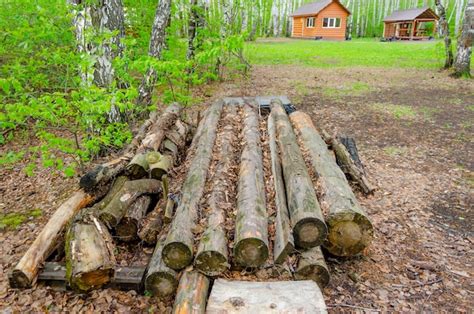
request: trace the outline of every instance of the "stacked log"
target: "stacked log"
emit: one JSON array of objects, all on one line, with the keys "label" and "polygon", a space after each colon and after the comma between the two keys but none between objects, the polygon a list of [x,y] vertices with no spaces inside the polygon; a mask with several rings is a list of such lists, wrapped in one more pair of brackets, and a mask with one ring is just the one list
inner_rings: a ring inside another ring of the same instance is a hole
[{"label": "stacked log", "polygon": [[358,202],[348,183],[344,174],[330,155],[326,145],[314,126],[309,116],[301,112],[295,112],[290,115],[291,122],[298,133],[302,143],[310,158],[312,167],[317,175],[320,183],[320,192],[322,205],[327,208],[328,213],[326,220],[329,229],[327,239],[324,245],[330,253],[340,256],[351,256],[360,253],[371,241],[373,234],[373,227],[366,214]]},{"label": "stacked log", "polygon": [[211,156],[216,136],[216,130],[223,106],[223,102],[220,101],[213,104],[207,111],[206,118],[202,120],[198,132],[199,132],[198,143],[195,148],[195,154],[190,166],[187,176],[181,190],[182,194],[182,199],[176,211],[163,251],[163,258],[167,266],[174,269],[181,269],[187,266],[192,262],[193,256],[193,230],[195,226],[198,215],[198,206],[203,193],[209,167],[211,160]]},{"label": "stacked log", "polygon": [[310,177],[304,160],[297,142],[296,136],[292,128],[288,117],[281,103],[277,101],[272,101],[272,114],[275,119],[277,137],[286,189],[287,201],[296,245],[303,248],[309,248],[321,245],[326,238],[327,234],[327,229],[314,189],[313,184]]},{"label": "stacked log", "polygon": [[237,120],[237,109],[235,105],[226,109],[223,115],[222,123],[223,127],[220,136],[220,146],[218,147],[217,156],[218,163],[216,167],[215,173],[211,180],[212,182],[212,191],[208,202],[210,213],[208,219],[208,225],[200,240],[194,264],[199,271],[209,276],[216,276],[222,273],[229,268],[227,244],[227,236],[224,226],[227,215],[224,207],[227,203],[227,198],[226,194],[230,187],[229,173],[236,155],[233,146],[236,140],[236,135],[233,126],[233,122]]},{"label": "stacked log", "polygon": [[172,313],[177,314],[186,314],[190,313],[197,314],[204,314],[206,310],[207,299],[209,293],[210,281],[207,277],[196,271],[184,271],[180,280],[176,297],[174,304]]},{"label": "stacked log", "polygon": [[116,227],[116,233],[120,240],[128,242],[136,240],[138,236],[139,227],[140,223],[145,216],[152,201],[151,196],[147,195],[142,195],[135,200],[130,207],[120,222]]},{"label": "stacked log", "polygon": [[303,252],[300,254],[298,265],[295,272],[295,278],[298,280],[312,280],[316,282],[322,290],[329,283],[330,277],[329,270],[320,247],[315,247]]},{"label": "stacked log", "polygon": [[243,106],[243,147],[240,166],[238,190],[237,211],[234,241],[234,257],[236,262],[242,266],[247,267],[258,267],[264,264],[269,255],[268,242],[268,224],[263,173],[262,152],[260,142],[260,138],[258,116],[256,109],[247,104]]}]

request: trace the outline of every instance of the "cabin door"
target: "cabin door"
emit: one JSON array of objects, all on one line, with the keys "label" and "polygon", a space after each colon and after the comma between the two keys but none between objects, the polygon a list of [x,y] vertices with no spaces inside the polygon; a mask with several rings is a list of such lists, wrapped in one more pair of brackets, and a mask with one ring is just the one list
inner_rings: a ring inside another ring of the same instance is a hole
[{"label": "cabin door", "polygon": [[304,18],[302,17],[297,17],[293,19],[293,37],[301,37],[303,36]]}]

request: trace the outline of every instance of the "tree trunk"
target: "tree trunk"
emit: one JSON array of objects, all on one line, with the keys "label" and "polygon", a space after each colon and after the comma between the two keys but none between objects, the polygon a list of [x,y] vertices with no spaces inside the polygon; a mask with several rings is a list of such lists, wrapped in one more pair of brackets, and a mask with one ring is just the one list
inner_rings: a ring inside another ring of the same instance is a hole
[{"label": "tree trunk", "polygon": [[202,127],[200,126],[202,132],[196,144],[196,151],[193,159],[190,165],[188,174],[181,189],[182,195],[182,199],[177,209],[170,231],[166,240],[166,244],[163,250],[163,257],[166,264],[173,269],[182,269],[191,263],[193,258],[193,230],[195,226],[198,215],[198,206],[203,193],[212,156],[213,148],[216,136],[217,125],[220,118],[224,102],[220,101],[215,103],[209,108],[205,119],[201,121]]},{"label": "tree trunk", "polygon": [[441,2],[441,0],[435,0],[435,2],[438,12],[438,14],[440,18],[438,22],[442,36],[444,37],[445,47],[445,61],[444,68],[446,69],[450,68],[453,64],[453,58],[452,45],[451,41],[448,21],[446,19],[446,12],[444,7]]},{"label": "tree trunk", "polygon": [[9,283],[12,288],[30,288],[35,281],[38,271],[42,264],[55,249],[68,222],[79,210],[92,203],[93,198],[81,190],[76,192],[65,202],[61,205],[51,217],[46,225],[15,267],[9,277]]},{"label": "tree trunk", "polygon": [[269,114],[267,126],[268,126],[269,142],[272,165],[272,171],[275,194],[276,213],[275,228],[274,252],[273,253],[275,264],[282,264],[290,253],[294,250],[294,241],[287,205],[285,186],[283,178],[279,150],[277,145],[276,136],[275,123],[273,114]]},{"label": "tree trunk", "polygon": [[197,11],[197,0],[190,0],[190,13],[188,29],[188,43],[187,56],[186,54],[187,60],[190,60],[194,58],[195,52],[195,43],[194,43],[196,36],[198,19],[199,19]]},{"label": "tree trunk", "polygon": [[268,244],[268,221],[266,205],[262,156],[262,151],[260,142],[259,119],[256,109],[248,105],[244,105],[243,110],[243,148],[241,158],[239,178],[236,222],[234,242],[234,257],[236,262],[245,267],[258,267],[264,264],[269,255]]},{"label": "tree trunk", "polygon": [[316,282],[322,290],[328,284],[330,279],[330,275],[329,270],[320,247],[315,247],[303,252],[302,251],[295,273],[295,278],[298,280],[312,280]]},{"label": "tree trunk", "polygon": [[472,48],[474,41],[474,0],[469,0],[465,11],[465,15],[463,23],[462,30],[461,34],[458,40],[457,49],[456,59],[454,63],[454,77],[471,77],[470,67]]},{"label": "tree trunk", "polygon": [[76,215],[66,235],[66,277],[71,287],[75,290],[85,292],[99,288],[110,281],[114,276],[115,262],[113,241],[107,229],[93,214],[89,209],[85,209]]},{"label": "tree trunk", "polygon": [[327,239],[324,245],[330,253],[339,256],[350,256],[358,254],[367,247],[371,240],[373,235],[373,227],[367,216],[357,200],[349,185],[345,176],[332,157],[327,149],[326,143],[321,138],[308,115],[301,112],[294,112],[289,116],[292,122],[299,135],[304,147],[307,151],[310,157],[313,168],[318,177],[322,204],[324,205],[328,212],[326,221],[329,229]]},{"label": "tree trunk", "polygon": [[120,190],[103,210],[99,214],[100,219],[111,229],[117,226],[133,202],[140,196],[144,194],[158,194],[161,190],[161,182],[153,179],[143,179],[139,180],[131,181],[126,182]]},{"label": "tree trunk", "polygon": [[195,267],[203,273],[209,276],[216,276],[229,269],[227,243],[227,236],[225,228],[226,215],[226,210],[230,210],[232,206],[227,199],[227,192],[232,188],[229,176],[231,176],[232,166],[236,156],[234,146],[237,137],[232,123],[238,120],[235,106],[231,105],[226,108],[222,121],[223,129],[220,135],[220,145],[217,152],[217,157],[218,161],[214,175],[211,180],[212,184],[212,191],[208,201],[208,205],[210,212],[208,219],[208,225],[200,240],[195,260]]},{"label": "tree trunk", "polygon": [[[161,59],[162,51],[166,44],[166,29],[169,24],[171,16],[171,0],[160,0],[156,11],[151,35],[149,50],[149,56],[153,57],[157,59]],[[157,74],[155,69],[149,67],[139,87],[138,91],[139,95],[137,101],[138,105],[147,106],[151,104],[154,85],[157,79]]]},{"label": "tree trunk", "polygon": [[138,236],[138,232],[140,223],[145,216],[147,212],[151,202],[151,196],[144,195],[137,198],[127,211],[127,212],[116,228],[116,233],[120,240],[128,242],[136,240]]},{"label": "tree trunk", "polygon": [[300,247],[307,248],[318,246],[322,244],[327,235],[327,229],[315,192],[313,185],[295,135],[285,110],[279,101],[272,101],[272,114],[275,118],[275,122],[277,139],[280,151],[282,166],[285,182],[288,205],[289,212],[293,229],[296,245]]},{"label": "tree trunk", "polygon": [[174,314],[186,314],[190,313],[195,314],[203,314],[205,313],[210,284],[210,280],[205,276],[198,272],[194,271],[184,271],[180,280],[177,293],[172,312]]},{"label": "tree trunk", "polygon": [[157,243],[153,255],[150,260],[146,273],[144,282],[145,284],[145,290],[150,292],[154,295],[162,299],[169,299],[175,294],[178,284],[177,273],[172,269],[166,266],[167,265],[163,262],[162,253],[164,244],[165,236],[162,236]]}]

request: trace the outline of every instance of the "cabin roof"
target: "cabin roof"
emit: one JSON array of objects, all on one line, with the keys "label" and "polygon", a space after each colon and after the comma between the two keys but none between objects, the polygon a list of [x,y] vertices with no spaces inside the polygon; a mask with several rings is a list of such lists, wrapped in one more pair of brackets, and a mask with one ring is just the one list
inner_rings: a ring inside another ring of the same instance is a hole
[{"label": "cabin roof", "polygon": [[428,7],[423,7],[421,8],[415,8],[404,10],[399,10],[392,12],[392,14],[388,16],[384,19],[384,22],[389,22],[404,21],[413,20],[417,18],[428,18],[439,19],[439,17]]},{"label": "cabin roof", "polygon": [[312,14],[316,15],[333,2],[339,3],[341,7],[350,14],[350,11],[346,8],[337,0],[322,0],[320,1],[314,2],[306,4],[300,7],[294,12],[289,16],[301,16],[312,15]]}]

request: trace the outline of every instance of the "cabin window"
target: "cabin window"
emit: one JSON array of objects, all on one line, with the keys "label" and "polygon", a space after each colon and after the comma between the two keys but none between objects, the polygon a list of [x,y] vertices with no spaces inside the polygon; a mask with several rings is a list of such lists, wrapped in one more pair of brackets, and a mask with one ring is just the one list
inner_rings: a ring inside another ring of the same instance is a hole
[{"label": "cabin window", "polygon": [[306,21],[306,27],[309,28],[313,28],[315,25],[315,18],[313,17],[309,17],[311,18],[307,18]]},{"label": "cabin window", "polygon": [[323,18],[323,28],[339,28],[341,23],[341,19],[339,18]]}]

